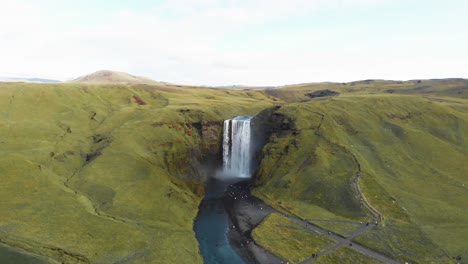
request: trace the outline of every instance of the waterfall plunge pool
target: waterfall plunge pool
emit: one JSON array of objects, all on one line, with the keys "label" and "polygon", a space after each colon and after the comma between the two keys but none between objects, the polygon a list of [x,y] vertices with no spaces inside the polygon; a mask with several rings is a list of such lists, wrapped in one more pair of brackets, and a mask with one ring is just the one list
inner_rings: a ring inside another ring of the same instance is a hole
[{"label": "waterfall plunge pool", "polygon": [[217,264],[221,263],[226,264],[245,264],[244,260],[242,259],[230,244],[228,236],[229,228],[232,227],[230,223],[228,213],[223,202],[224,191],[228,185],[234,183],[233,181],[222,181],[213,179],[207,184],[205,196],[200,206],[198,215],[194,224],[194,228],[198,242],[199,240],[200,251],[204,259],[204,264]]}]

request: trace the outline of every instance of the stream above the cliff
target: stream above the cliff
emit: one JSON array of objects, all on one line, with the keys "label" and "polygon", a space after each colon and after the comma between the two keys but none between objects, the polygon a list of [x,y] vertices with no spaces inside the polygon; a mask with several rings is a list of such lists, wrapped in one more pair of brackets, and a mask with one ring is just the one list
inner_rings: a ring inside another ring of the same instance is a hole
[{"label": "stream above the cliff", "polygon": [[201,203],[198,215],[194,224],[194,228],[198,242],[199,240],[200,251],[204,259],[204,264],[216,264],[220,263],[231,264],[246,264],[231,245],[229,241],[228,234],[230,226],[229,217],[223,202],[223,195],[227,186],[235,182],[222,181],[213,179],[207,184],[205,197]]}]

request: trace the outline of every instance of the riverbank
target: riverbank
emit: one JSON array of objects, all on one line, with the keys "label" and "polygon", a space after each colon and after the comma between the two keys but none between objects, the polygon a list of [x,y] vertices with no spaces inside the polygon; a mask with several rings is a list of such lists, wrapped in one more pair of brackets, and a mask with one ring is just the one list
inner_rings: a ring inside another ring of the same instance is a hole
[{"label": "riverbank", "polygon": [[256,244],[252,238],[251,233],[269,214],[275,211],[274,209],[267,205],[261,200],[251,195],[250,190],[250,181],[244,181],[228,185],[224,194],[223,201],[226,209],[229,216],[230,224],[228,235],[231,245],[242,258],[248,263],[283,263],[285,262],[270,252]]}]

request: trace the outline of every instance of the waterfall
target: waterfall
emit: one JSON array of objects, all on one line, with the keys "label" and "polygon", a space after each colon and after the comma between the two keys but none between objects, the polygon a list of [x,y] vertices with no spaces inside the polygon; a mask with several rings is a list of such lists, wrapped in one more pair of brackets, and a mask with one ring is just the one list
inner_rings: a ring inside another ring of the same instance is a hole
[{"label": "waterfall", "polygon": [[230,153],[230,135],[229,137],[230,129],[230,124],[231,120],[226,120],[224,121],[223,134],[223,169],[226,170],[226,168],[230,168],[230,157],[229,159]]},{"label": "waterfall", "polygon": [[224,121],[223,140],[223,170],[225,174],[237,177],[247,178],[251,177],[251,170],[252,165],[251,161],[252,157],[251,134],[251,122],[252,116],[239,116],[232,119]]}]

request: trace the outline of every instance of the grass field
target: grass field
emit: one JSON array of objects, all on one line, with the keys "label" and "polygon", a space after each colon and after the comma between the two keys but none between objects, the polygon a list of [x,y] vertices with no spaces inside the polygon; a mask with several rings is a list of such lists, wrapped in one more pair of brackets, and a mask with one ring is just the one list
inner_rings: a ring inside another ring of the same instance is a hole
[{"label": "grass field", "polygon": [[272,104],[271,98],[262,92],[248,91],[229,91],[199,88],[137,85],[132,86],[67,84],[46,85],[17,83],[13,84],[0,84],[0,200],[0,238],[2,243],[44,256],[56,261],[70,263],[115,263],[119,261],[133,261],[137,263],[202,263],[193,229],[193,221],[197,214],[198,206],[203,194],[201,184],[206,177],[200,167],[206,156],[218,154],[209,151],[218,151],[222,125],[211,124],[239,114],[253,115]]},{"label": "grass field", "polygon": [[105,70],[101,70],[88,75],[82,76],[69,82],[78,83],[103,84],[139,84],[160,85],[165,85],[144,77],[136,76],[124,72],[120,72]]},{"label": "grass field", "polygon": [[[365,210],[359,206],[358,199],[353,192],[351,182],[357,166],[349,156],[354,154],[362,169],[359,184],[365,200],[383,216],[384,221],[379,228],[356,239],[361,243],[399,260],[421,263],[432,262],[445,262],[460,255],[466,261],[468,229],[466,225],[468,221],[467,162],[468,146],[465,140],[468,130],[468,106],[466,100],[460,98],[386,94],[344,94],[327,100],[312,100],[287,104],[278,111],[297,131],[286,131],[273,135],[263,151],[264,158],[258,171],[257,182],[260,186],[253,192],[277,207],[282,207],[306,219],[340,219],[367,220]],[[318,132],[320,114],[325,116]]]},{"label": "grass field", "polygon": [[272,213],[253,231],[252,236],[256,242],[266,249],[272,252],[281,258],[290,261],[290,263],[297,263],[309,257],[313,254],[321,251],[333,245],[334,241],[325,236],[310,230],[276,213]]},{"label": "grass field", "polygon": [[[222,120],[239,115],[255,115],[269,108],[276,126],[261,153],[262,159],[255,179],[257,186],[252,192],[280,210],[308,219],[329,219],[359,222],[372,221],[374,217],[362,204],[352,185],[360,169],[359,185],[363,199],[382,215],[383,221],[376,229],[356,238],[358,242],[398,260],[419,263],[446,263],[459,256],[462,263],[468,262],[468,199],[467,156],[468,110],[466,80],[452,79],[402,82],[382,81],[366,81],[343,84],[308,84],[264,91],[214,89],[168,85],[100,85],[73,83],[51,84],[0,83],[0,244],[47,258],[52,262],[79,263],[202,263],[193,229],[193,222],[203,195],[202,183],[206,177],[206,165],[220,158]],[[254,236],[272,252],[297,261],[313,251],[319,251],[326,243],[318,247],[310,240],[304,252],[284,249],[287,245],[298,245],[301,239],[318,238],[274,215],[256,229]],[[371,261],[353,251],[342,249],[322,258],[341,264],[344,256],[364,262]],[[323,89],[339,91],[340,96],[312,99],[303,94]],[[353,231],[349,224],[340,225],[324,223],[323,226],[346,236]],[[281,223],[285,228],[272,228]],[[282,106],[271,111],[273,105]]]},{"label": "grass field", "polygon": [[281,89],[271,89],[266,92],[288,102],[301,102],[311,100],[304,94],[314,91],[328,89],[344,94],[353,95],[391,94],[402,94],[424,96],[438,96],[468,99],[468,80],[464,79],[434,79],[430,80],[393,81],[389,80],[367,80],[345,83],[320,83],[302,84],[286,86]]},{"label": "grass field", "polygon": [[323,256],[318,257],[314,262],[320,264],[336,263],[347,264],[353,264],[357,263],[364,264],[378,264],[382,262],[371,258],[347,247],[341,247],[335,251]]}]

